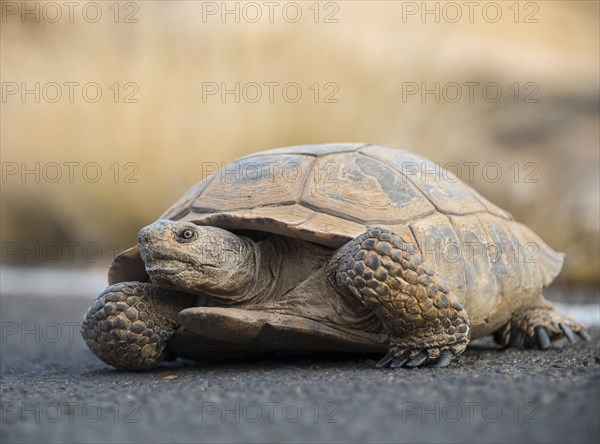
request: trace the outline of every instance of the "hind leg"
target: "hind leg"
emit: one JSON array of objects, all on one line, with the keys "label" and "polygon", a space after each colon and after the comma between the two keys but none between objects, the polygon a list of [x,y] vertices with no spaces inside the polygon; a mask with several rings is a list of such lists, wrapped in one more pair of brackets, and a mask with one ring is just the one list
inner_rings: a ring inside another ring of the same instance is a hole
[{"label": "hind leg", "polygon": [[552,304],[542,297],[539,305],[517,312],[509,323],[495,335],[497,342],[505,346],[548,349],[553,341],[566,337],[571,344],[576,341],[578,336],[588,341],[589,335],[583,325],[555,310]]}]

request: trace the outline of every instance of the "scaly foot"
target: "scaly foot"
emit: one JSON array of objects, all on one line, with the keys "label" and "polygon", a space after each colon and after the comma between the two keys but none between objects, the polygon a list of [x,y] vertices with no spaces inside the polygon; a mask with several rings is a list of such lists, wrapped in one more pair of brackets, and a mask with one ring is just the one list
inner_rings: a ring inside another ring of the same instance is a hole
[{"label": "scaly foot", "polygon": [[380,318],[390,337],[390,348],[388,354],[378,363],[377,367],[417,367],[424,364],[435,363],[440,366],[448,365],[451,359],[464,351],[469,340],[469,322],[467,314],[459,299],[434,271],[433,267],[423,261],[421,254],[398,234],[386,229],[372,229],[338,249],[329,265],[332,285],[342,292],[347,292],[358,298]]},{"label": "scaly foot", "polygon": [[504,334],[497,336],[497,340],[502,344],[517,348],[534,348],[547,349],[551,346],[552,342],[566,337],[570,343],[577,342],[577,336],[587,341],[590,337],[584,326],[572,319],[556,311],[549,302],[546,306],[529,309],[514,316],[510,324],[510,328],[505,328]]},{"label": "scaly foot", "polygon": [[191,305],[189,296],[164,290],[152,284],[136,282],[126,282],[110,286],[100,293],[84,316],[81,327],[82,334],[87,344],[94,354],[105,362],[118,369],[136,371],[150,369],[159,365],[167,356],[166,347],[175,330],[179,325],[177,317],[180,310]]}]

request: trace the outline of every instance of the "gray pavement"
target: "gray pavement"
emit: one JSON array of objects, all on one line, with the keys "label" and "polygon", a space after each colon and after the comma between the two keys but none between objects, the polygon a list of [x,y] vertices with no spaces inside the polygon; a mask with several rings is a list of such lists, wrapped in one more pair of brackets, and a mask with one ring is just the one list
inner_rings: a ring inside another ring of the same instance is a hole
[{"label": "gray pavement", "polygon": [[482,340],[470,347],[459,360],[446,369],[375,370],[375,355],[286,355],[253,360],[197,363],[177,361],[149,373],[138,374],[115,371],[96,359],[87,349],[76,326],[90,301],[75,297],[3,296],[1,302],[2,342],[0,347],[2,412],[0,439],[2,443],[25,442],[423,442],[600,442],[600,329],[591,327],[592,340],[565,348],[546,351],[498,351],[490,341]]}]

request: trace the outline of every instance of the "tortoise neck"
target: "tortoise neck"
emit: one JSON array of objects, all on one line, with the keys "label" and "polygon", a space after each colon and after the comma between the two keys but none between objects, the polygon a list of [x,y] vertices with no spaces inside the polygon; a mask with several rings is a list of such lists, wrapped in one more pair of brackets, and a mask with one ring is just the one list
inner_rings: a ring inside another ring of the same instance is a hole
[{"label": "tortoise neck", "polygon": [[273,243],[268,241],[262,241],[256,242],[249,240],[254,253],[254,272],[251,285],[247,288],[248,300],[253,304],[260,303],[267,299],[271,298],[276,288],[277,277],[279,274],[279,267],[282,258],[277,249],[273,248]]},{"label": "tortoise neck", "polygon": [[259,303],[272,296],[275,285],[275,276],[278,274],[273,274],[271,270],[271,262],[278,262],[276,256],[267,243],[263,242],[256,242],[243,236],[239,236],[242,244],[242,250],[243,258],[241,262],[243,264],[230,279],[236,281],[235,287],[239,290],[229,293],[212,294],[222,303],[229,306],[233,305],[238,306]]},{"label": "tortoise neck", "polygon": [[275,300],[279,298],[308,278],[331,258],[332,250],[326,247],[297,239],[276,235],[271,235],[260,241],[256,242],[249,239],[244,239],[253,250],[253,272],[251,283],[242,289],[244,293],[236,296],[234,303],[253,305]]}]

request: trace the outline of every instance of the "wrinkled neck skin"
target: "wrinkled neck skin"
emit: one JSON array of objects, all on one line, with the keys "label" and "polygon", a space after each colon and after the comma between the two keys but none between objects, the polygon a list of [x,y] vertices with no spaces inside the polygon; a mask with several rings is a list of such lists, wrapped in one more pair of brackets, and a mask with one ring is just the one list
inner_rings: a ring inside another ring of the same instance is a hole
[{"label": "wrinkled neck skin", "polygon": [[237,305],[251,300],[256,297],[254,289],[257,281],[257,271],[260,267],[260,251],[257,251],[257,245],[249,239],[239,236],[239,240],[241,244],[241,249],[235,253],[238,258],[235,264],[232,264],[227,274],[214,281],[210,282],[210,288],[199,287],[199,295],[208,295],[214,298],[219,304],[228,305]]},{"label": "wrinkled neck skin", "polygon": [[241,305],[247,303],[254,303],[268,297],[273,283],[273,279],[264,279],[265,273],[268,267],[263,258],[266,252],[265,245],[261,242],[257,243],[246,237],[239,236],[243,246],[242,248],[240,262],[246,265],[233,271],[226,277],[225,281],[235,282],[236,291],[232,291],[228,286],[218,286],[225,288],[205,291],[224,305]]},{"label": "wrinkled neck skin", "polygon": [[246,283],[241,285],[240,290],[237,294],[231,294],[213,295],[226,305],[250,306],[275,299],[292,289],[322,266],[331,257],[331,249],[299,240],[274,235],[268,237],[261,241],[255,242],[250,239],[240,236],[244,243],[244,249],[249,265],[246,269],[249,274],[242,280]]}]

